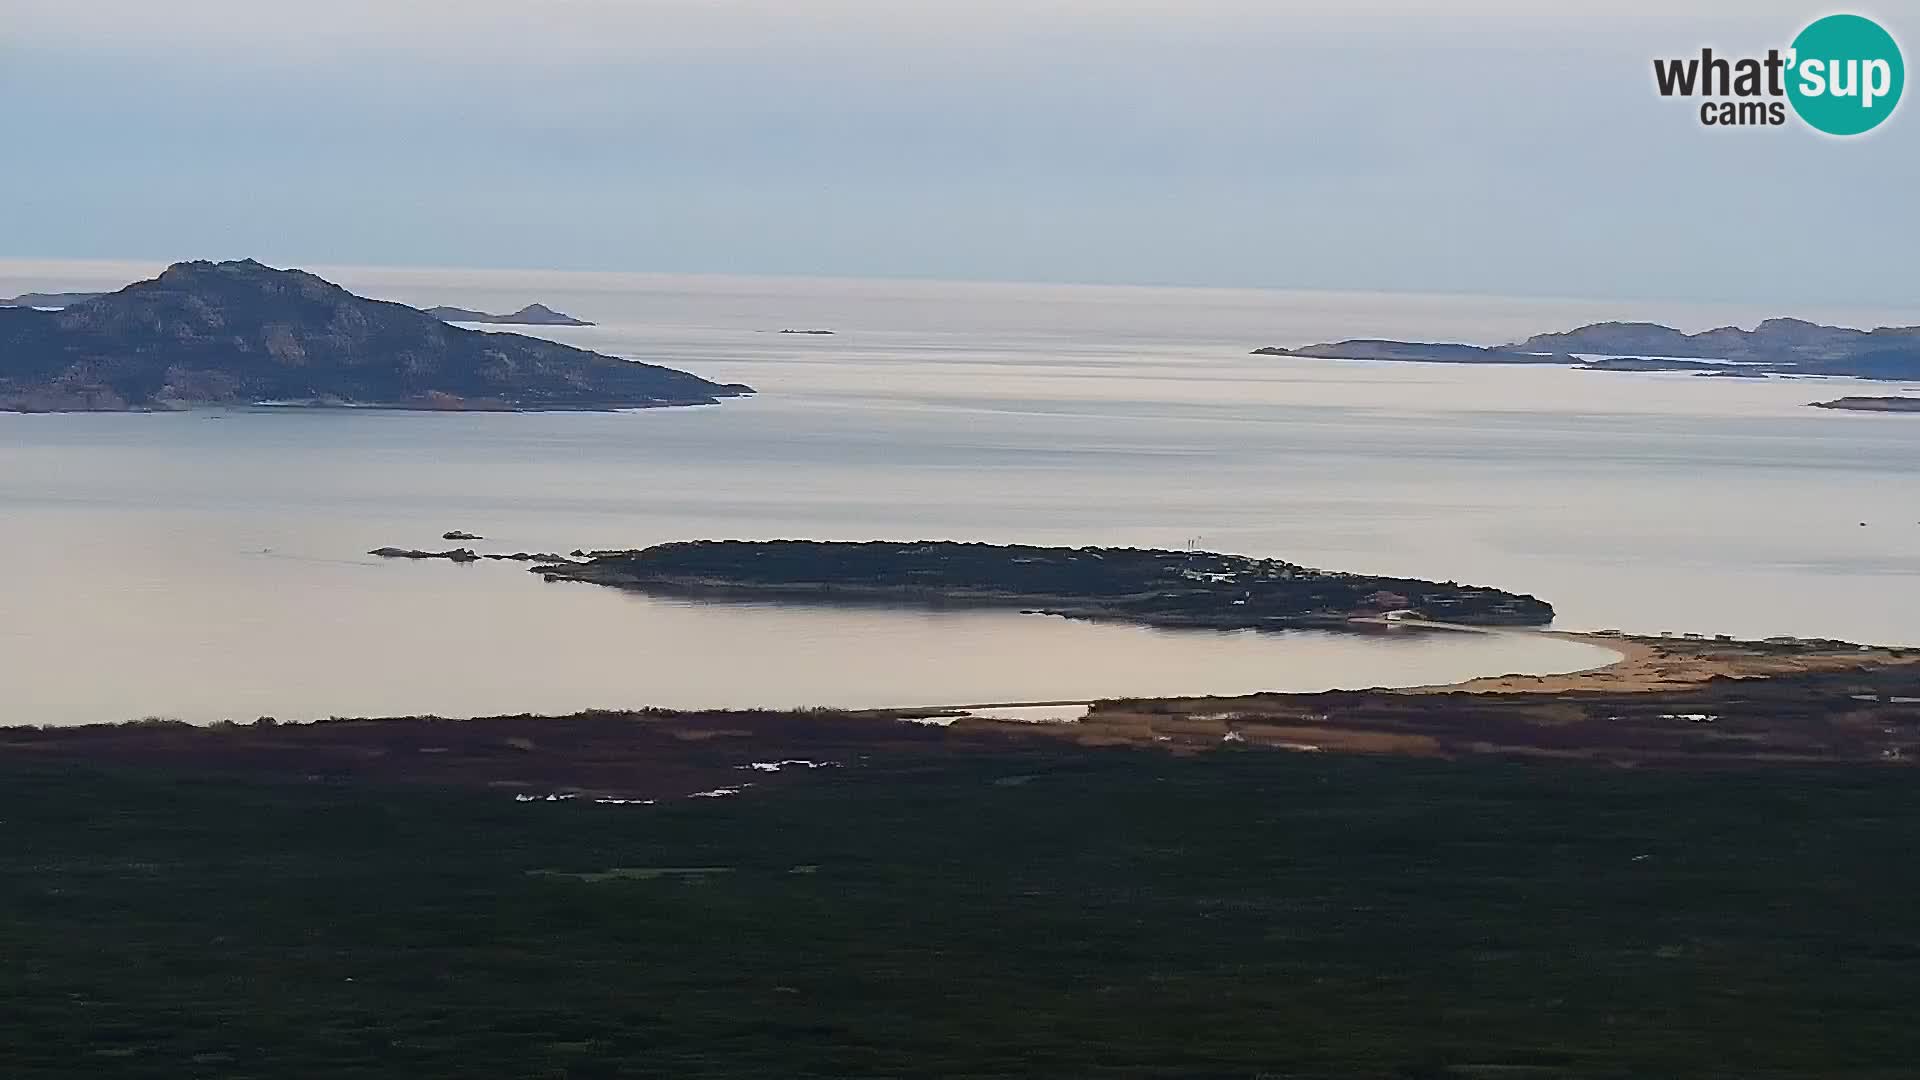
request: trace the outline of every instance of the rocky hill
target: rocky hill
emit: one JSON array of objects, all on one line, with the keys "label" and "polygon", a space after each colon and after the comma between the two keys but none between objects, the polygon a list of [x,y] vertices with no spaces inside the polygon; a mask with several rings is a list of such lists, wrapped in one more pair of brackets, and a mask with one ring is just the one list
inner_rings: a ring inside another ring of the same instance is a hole
[{"label": "rocky hill", "polygon": [[1902,349],[1920,352],[1920,327],[1881,328],[1873,331],[1826,325],[1793,318],[1773,318],[1762,321],[1752,330],[1727,326],[1692,334],[1659,324],[1615,322],[1595,323],[1564,332],[1537,335],[1512,347],[1520,351],[1697,358],[1783,364],[1793,362],[1830,360],[1885,350]]},{"label": "rocky hill", "polygon": [[365,299],[307,272],[276,269],[249,261],[176,263],[158,277],[58,311],[0,307],[0,411],[179,409],[199,405],[285,404],[479,410],[603,409],[712,403],[752,392],[748,386],[717,384],[682,371],[631,361],[526,336],[461,329],[402,304]]}]

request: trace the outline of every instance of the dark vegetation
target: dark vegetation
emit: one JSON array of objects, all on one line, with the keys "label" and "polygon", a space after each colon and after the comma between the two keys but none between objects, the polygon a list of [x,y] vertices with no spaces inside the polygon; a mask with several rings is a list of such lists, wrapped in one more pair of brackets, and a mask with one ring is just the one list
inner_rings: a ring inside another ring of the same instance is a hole
[{"label": "dark vegetation", "polygon": [[1888,664],[1757,677],[1709,678],[1694,686],[1656,690],[1609,690],[1597,682],[1589,689],[1569,692],[1361,691],[1095,702],[1087,716],[1073,725],[1028,725],[1037,734],[1087,741],[1099,739],[1178,750],[1215,747],[1228,735],[1249,745],[1314,746],[1330,750],[1458,757],[1477,755],[1579,759],[1634,767],[1745,768],[1817,763],[1877,763],[1909,767],[1920,761],[1920,665],[1898,654]]},{"label": "dark vegetation", "polygon": [[529,803],[472,791],[250,782],[0,764],[0,1024],[0,1075],[23,1080],[76,1077],[1005,1077],[1580,1078],[1910,1078],[1920,1052],[1911,1010],[1920,990],[1919,792],[1904,772],[1869,768],[1712,774],[1230,752],[1193,760],[1127,752],[1005,752],[821,770],[776,791],[648,806]]},{"label": "dark vegetation", "polygon": [[306,272],[271,268],[251,261],[178,263],[156,278],[56,311],[0,307],[0,410],[164,410],[202,404],[245,405],[261,402],[444,409],[562,409],[704,404],[751,391],[745,386],[716,384],[682,371],[621,359],[531,337],[461,329],[402,304],[364,299]]},{"label": "dark vegetation", "polygon": [[574,580],[646,590],[697,590],[762,595],[812,595],[1029,605],[1072,617],[1121,619],[1157,625],[1253,628],[1343,621],[1352,615],[1411,609],[1433,620],[1494,625],[1539,625],[1552,620],[1552,606],[1536,598],[1485,587],[1323,571],[1276,560],[1204,552],[1122,548],[1062,548],[949,542],[696,541],[661,545],[637,551],[593,553],[585,562],[535,566],[549,580]]}]

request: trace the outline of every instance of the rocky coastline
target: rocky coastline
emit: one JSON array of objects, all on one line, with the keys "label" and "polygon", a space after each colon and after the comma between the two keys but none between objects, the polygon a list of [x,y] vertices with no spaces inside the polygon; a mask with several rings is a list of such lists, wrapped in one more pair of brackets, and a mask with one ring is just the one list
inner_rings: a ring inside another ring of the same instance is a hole
[{"label": "rocky coastline", "polygon": [[1611,372],[1687,372],[1755,378],[1777,375],[1838,376],[1874,380],[1920,379],[1920,326],[1882,327],[1870,331],[1787,318],[1765,319],[1751,330],[1728,326],[1692,334],[1659,324],[1640,322],[1598,322],[1564,332],[1541,334],[1511,344],[1495,346],[1360,338],[1291,348],[1271,346],[1254,350],[1252,355],[1454,364],[1552,365]]}]

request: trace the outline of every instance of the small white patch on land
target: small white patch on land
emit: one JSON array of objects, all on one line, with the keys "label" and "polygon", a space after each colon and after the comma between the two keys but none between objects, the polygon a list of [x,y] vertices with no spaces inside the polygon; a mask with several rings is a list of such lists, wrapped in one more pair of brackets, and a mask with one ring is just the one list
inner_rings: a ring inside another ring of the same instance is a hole
[{"label": "small white patch on land", "polygon": [[1081,703],[1066,704],[978,708],[968,710],[970,716],[987,719],[1026,723],[1070,723],[1084,719],[1088,712],[1088,705]]},{"label": "small white patch on land", "polygon": [[802,759],[790,759],[778,761],[750,763],[736,768],[763,772],[776,773],[788,768],[805,768],[810,769],[832,767],[837,767],[839,763],[828,761],[813,761]]}]

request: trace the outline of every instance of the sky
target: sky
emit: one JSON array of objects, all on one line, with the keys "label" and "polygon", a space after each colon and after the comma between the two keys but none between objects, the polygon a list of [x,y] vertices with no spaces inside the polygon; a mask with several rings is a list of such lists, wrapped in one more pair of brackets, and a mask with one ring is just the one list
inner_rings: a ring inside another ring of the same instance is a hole
[{"label": "sky", "polygon": [[[1840,141],[1800,128],[1705,129],[1692,105],[1655,94],[1651,59],[1716,51],[1762,54],[1829,9],[1773,0],[1473,1],[1445,6],[1404,0],[225,0],[0,0],[0,257],[153,259],[257,257],[276,265],[363,264],[1235,286],[1901,306],[1916,302],[1910,254],[1920,246],[1920,101],[1908,102],[1873,135]],[[1906,41],[1920,42],[1920,0],[1861,7]]]}]

